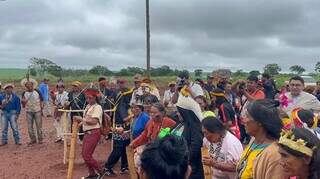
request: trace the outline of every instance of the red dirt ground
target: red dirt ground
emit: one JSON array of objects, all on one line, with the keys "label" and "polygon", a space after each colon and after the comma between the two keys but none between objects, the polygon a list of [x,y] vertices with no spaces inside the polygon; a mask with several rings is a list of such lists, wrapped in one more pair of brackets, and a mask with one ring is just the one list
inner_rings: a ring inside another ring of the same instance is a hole
[{"label": "red dirt ground", "polygon": [[[22,112],[19,119],[19,125],[23,145],[19,146],[14,144],[11,129],[9,129],[9,144],[5,146],[0,147],[0,178],[3,179],[62,179],[67,177],[67,165],[63,165],[63,144],[54,143],[55,137],[55,130],[53,126],[53,118],[43,118],[43,130],[45,138],[43,144],[36,144],[32,146],[28,146],[29,138],[27,131],[27,124],[25,116],[25,112]],[[76,157],[74,169],[74,179],[79,179],[83,176],[87,176],[87,170],[83,162],[81,155],[81,145],[77,143],[76,150]],[[110,140],[98,145],[93,157],[98,160],[103,165],[110,153]],[[112,178],[128,179],[129,175],[120,175]],[[114,170],[117,174],[119,172],[119,168],[117,165]]]}]

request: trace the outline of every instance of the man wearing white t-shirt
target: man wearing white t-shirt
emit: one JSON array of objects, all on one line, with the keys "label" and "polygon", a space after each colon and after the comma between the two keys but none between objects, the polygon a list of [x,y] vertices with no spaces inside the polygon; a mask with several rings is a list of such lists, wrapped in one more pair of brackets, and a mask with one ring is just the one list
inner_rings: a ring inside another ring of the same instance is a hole
[{"label": "man wearing white t-shirt", "polygon": [[288,99],[288,103],[287,105],[283,105],[281,106],[284,111],[290,116],[292,111],[296,108],[302,108],[308,110],[310,110],[315,113],[319,113],[320,111],[320,103],[314,95],[307,93],[303,91],[304,87],[304,79],[299,76],[295,76],[290,79],[289,84],[290,92],[289,92],[285,94]]},{"label": "man wearing white t-shirt", "polygon": [[185,87],[186,89],[186,91],[190,92],[190,95],[193,99],[198,96],[204,96],[204,93],[200,85],[189,80],[189,72],[185,70],[178,75],[177,80],[176,91],[174,96],[173,94],[172,103],[175,104],[176,104],[178,100],[178,98],[181,88]]}]

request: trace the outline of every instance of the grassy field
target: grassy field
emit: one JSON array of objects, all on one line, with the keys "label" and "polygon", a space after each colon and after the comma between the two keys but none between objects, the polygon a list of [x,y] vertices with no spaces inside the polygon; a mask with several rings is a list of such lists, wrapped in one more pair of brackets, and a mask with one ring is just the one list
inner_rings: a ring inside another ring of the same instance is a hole
[{"label": "grassy field", "polygon": [[3,82],[17,82],[21,80],[21,79],[25,77],[26,73],[27,70],[25,69],[0,69],[0,81]]},{"label": "grassy field", "polygon": [[[18,84],[26,75],[26,69],[0,69],[0,81],[3,83],[11,82],[12,83]],[[63,77],[63,80],[68,83],[75,80],[79,80],[79,81],[88,83],[91,82],[96,82],[98,77],[98,75],[94,75],[82,74],[84,75],[76,76],[71,76]],[[156,83],[157,85],[161,86],[166,85],[169,81],[173,81],[177,78],[174,76],[162,76],[160,77],[152,77],[152,78]],[[277,86],[279,86],[283,85],[285,81],[289,80],[292,75],[288,74],[281,74],[274,77],[277,82]],[[51,83],[54,83],[59,79],[51,75],[47,75],[46,77],[50,79]],[[246,79],[247,76],[235,76],[233,75],[231,80],[235,81],[239,79]],[[39,77],[32,77],[39,81],[43,79],[45,77],[41,76],[42,77],[37,76]],[[128,76],[130,77],[123,77],[126,79],[130,82],[132,82],[132,76]],[[318,75],[314,77],[316,80],[320,80],[320,76]],[[203,78],[205,78],[206,74],[202,74]],[[192,74],[191,72],[192,76],[194,76],[193,72]]]}]

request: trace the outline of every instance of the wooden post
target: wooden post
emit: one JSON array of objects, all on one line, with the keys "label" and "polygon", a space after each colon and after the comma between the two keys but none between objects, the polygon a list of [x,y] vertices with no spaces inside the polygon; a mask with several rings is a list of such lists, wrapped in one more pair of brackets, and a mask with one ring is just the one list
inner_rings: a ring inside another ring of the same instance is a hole
[{"label": "wooden post", "polygon": [[66,136],[67,130],[67,124],[68,126],[67,119],[67,112],[63,112],[63,119],[62,117],[63,123],[63,127],[64,135],[63,133],[64,147],[63,160],[63,164],[66,164],[67,160],[66,162],[67,150],[67,134]]},{"label": "wooden post", "polygon": [[68,166],[67,179],[72,179],[73,177],[73,172],[75,156],[75,150],[78,133],[78,122],[76,121],[74,121],[72,127],[72,132],[71,143],[69,157]]},{"label": "wooden post", "polygon": [[126,151],[128,163],[130,178],[131,179],[138,179],[138,177],[135,166],[134,161],[134,153],[133,149],[129,146],[127,146],[126,149]]},{"label": "wooden post", "polygon": [[[203,165],[204,175],[205,175],[205,179],[211,179],[212,177],[211,168],[209,166],[205,165]],[[204,147],[202,147],[201,150],[202,157],[210,157],[208,149]]]}]

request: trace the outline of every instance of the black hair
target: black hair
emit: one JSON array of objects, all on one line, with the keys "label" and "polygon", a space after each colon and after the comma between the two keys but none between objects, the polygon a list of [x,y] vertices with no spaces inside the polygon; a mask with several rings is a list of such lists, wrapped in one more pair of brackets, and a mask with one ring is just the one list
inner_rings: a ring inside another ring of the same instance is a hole
[{"label": "black hair", "polygon": [[107,78],[103,76],[102,76],[98,78],[98,82],[105,80],[107,80]]},{"label": "black hair", "polygon": [[185,178],[188,170],[188,151],[187,144],[184,138],[172,135],[169,135],[163,138],[155,140],[154,142],[146,146],[146,147],[142,154],[141,159],[141,167],[145,172],[148,179],[181,179]]},{"label": "black hair", "polygon": [[220,120],[215,117],[207,117],[202,120],[202,125],[205,129],[211,133],[214,133],[225,134],[226,130],[223,124]]},{"label": "black hair", "polygon": [[165,114],[166,110],[165,112],[165,108],[164,105],[158,102],[153,104],[152,103],[152,107],[154,107],[158,109],[161,113]]},{"label": "black hair", "polygon": [[[227,99],[224,97],[220,96],[216,96],[215,105],[218,106],[222,105],[223,103],[227,102]],[[211,92],[216,93],[223,93],[224,95],[224,90],[223,90],[220,88],[216,88]]]},{"label": "black hair", "polygon": [[263,77],[267,79],[270,79],[271,75],[270,77],[270,74],[266,73],[263,73],[262,76]]},{"label": "black hair", "polygon": [[[308,179],[319,179],[320,177],[320,172],[319,168],[320,164],[320,141],[313,133],[308,130],[304,128],[295,128],[292,130],[295,138],[295,141],[299,139],[301,139],[305,141],[308,148],[314,148],[313,152],[313,156],[311,157],[311,161],[309,165],[309,174]],[[279,146],[290,154],[296,157],[303,157],[306,155],[298,151],[292,149],[285,145],[281,144],[279,144]]]},{"label": "black hair", "polygon": [[274,100],[270,99],[261,99],[255,101],[251,103],[249,103],[247,110],[250,115],[256,121],[260,123],[266,132],[269,139],[279,139],[281,130],[282,128],[282,124],[277,107],[280,105],[279,101]]},{"label": "black hair", "polygon": [[247,80],[257,82],[259,81],[258,77],[254,75],[251,75],[247,77]]},{"label": "black hair", "polygon": [[58,85],[57,83],[56,88],[63,87],[61,88],[65,88],[66,87],[62,84],[60,84]]},{"label": "black hair", "polygon": [[302,77],[298,76],[293,76],[295,77],[290,78],[289,82],[293,81],[291,80],[296,80],[302,82],[300,83],[304,84],[304,79]]},{"label": "black hair", "polygon": [[133,104],[132,108],[134,106],[138,106],[136,107],[140,108],[141,111],[144,111],[144,106],[139,104],[140,105],[135,104]]},{"label": "black hair", "polygon": [[313,126],[314,122],[314,116],[313,112],[309,110],[302,109],[298,111],[298,115],[301,120],[302,120],[302,122],[306,123],[309,128],[311,128]]}]

